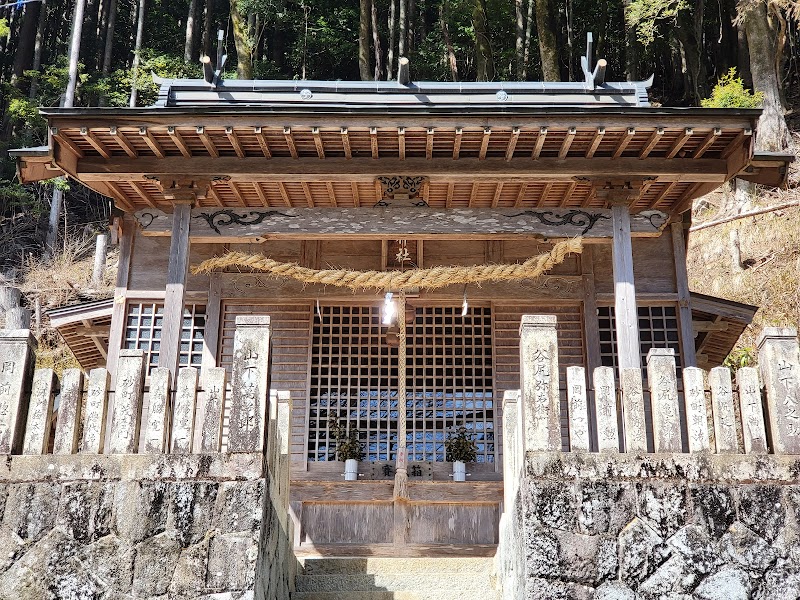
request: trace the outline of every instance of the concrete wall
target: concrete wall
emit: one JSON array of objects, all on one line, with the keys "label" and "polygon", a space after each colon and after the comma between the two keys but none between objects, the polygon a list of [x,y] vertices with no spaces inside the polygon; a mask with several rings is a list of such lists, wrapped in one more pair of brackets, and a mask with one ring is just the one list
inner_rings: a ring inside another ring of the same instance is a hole
[{"label": "concrete wall", "polygon": [[288,598],[294,575],[291,535],[284,507],[286,490],[266,471],[266,456],[259,454],[169,455],[137,455],[7,456],[0,472],[0,598],[20,600],[65,599],[215,599]]},{"label": "concrete wall", "polygon": [[625,600],[667,598],[672,600],[705,599],[733,600],[750,598],[770,600],[800,598],[800,462],[797,457],[709,455],[620,455],[528,453],[525,474],[512,504],[504,513],[498,564],[500,577],[504,580],[504,598]]}]

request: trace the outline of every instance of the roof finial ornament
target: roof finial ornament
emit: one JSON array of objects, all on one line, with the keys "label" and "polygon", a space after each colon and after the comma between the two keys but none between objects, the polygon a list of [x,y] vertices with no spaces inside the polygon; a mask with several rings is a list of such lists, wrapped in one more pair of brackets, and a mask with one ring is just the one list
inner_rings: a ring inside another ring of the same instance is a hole
[{"label": "roof finial ornament", "polygon": [[606,59],[599,59],[593,70],[592,67],[593,34],[587,31],[587,46],[586,55],[581,58],[581,64],[585,79],[585,83],[589,88],[594,89],[598,86],[602,85],[605,81],[605,75],[607,64]]},{"label": "roof finial ornament", "polygon": [[225,30],[220,29],[218,32],[218,41],[216,65],[212,65],[211,57],[205,55],[201,56],[200,61],[203,66],[204,80],[210,85],[216,87],[221,79],[223,70],[227,59],[227,54],[224,53],[224,48],[223,43]]},{"label": "roof finial ornament", "polygon": [[397,80],[399,84],[404,85],[408,85],[410,82],[410,74],[409,59],[406,57],[400,57],[398,61],[398,75]]}]

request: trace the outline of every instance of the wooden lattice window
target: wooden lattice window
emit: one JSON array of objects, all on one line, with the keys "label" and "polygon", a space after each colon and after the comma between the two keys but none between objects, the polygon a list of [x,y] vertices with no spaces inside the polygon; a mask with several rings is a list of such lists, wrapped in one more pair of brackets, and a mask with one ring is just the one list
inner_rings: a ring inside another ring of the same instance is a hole
[{"label": "wooden lattice window", "polygon": [[[460,307],[416,307],[407,326],[408,368],[406,374],[407,445],[410,461],[445,461],[444,441],[449,430],[463,425],[474,434],[478,450],[477,462],[494,462],[496,456],[492,361],[491,315],[489,307],[474,307],[462,318]],[[331,306],[321,308],[321,320],[315,320],[313,335],[308,440],[308,459],[314,461],[335,460],[335,446],[329,436],[329,419],[334,416],[360,430],[368,461],[396,460],[398,397],[397,347],[386,345],[386,328],[381,326],[380,306]]]},{"label": "wooden lattice window", "polygon": [[[640,341],[640,349],[642,366],[646,368],[646,358],[648,351],[652,348],[673,348],[675,353],[679,379],[681,377],[681,358],[677,306],[673,304],[657,306],[641,306],[637,307]],[[614,310],[613,306],[598,307],[599,333],[602,365],[617,368],[618,360]]]},{"label": "wooden lattice window", "polygon": [[[158,366],[163,320],[164,303],[150,302],[128,302],[123,349],[139,349],[144,351],[149,372]],[[185,305],[180,344],[179,366],[201,366],[205,324],[205,306],[193,304]]]}]

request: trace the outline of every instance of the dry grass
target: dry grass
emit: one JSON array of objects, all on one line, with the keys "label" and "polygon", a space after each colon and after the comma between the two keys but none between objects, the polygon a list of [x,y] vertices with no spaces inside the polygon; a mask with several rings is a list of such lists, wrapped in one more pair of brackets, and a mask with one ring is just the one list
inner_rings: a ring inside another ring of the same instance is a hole
[{"label": "dry grass", "polygon": [[92,236],[71,238],[51,261],[40,257],[30,256],[23,266],[23,282],[19,287],[32,306],[37,296],[41,301],[43,310],[72,304],[86,297],[106,298],[113,294],[113,284],[116,273],[116,252],[109,252],[104,280],[99,288],[93,288],[91,282],[94,259],[95,238]]},{"label": "dry grass", "polygon": [[[767,326],[780,326],[797,327],[800,322],[800,207],[793,207],[751,217],[747,217],[691,233],[689,238],[688,267],[691,290],[761,307],[753,321],[739,340],[737,348],[753,347],[760,331]],[[791,169],[789,190],[760,190],[753,202],[754,206],[767,206],[800,200],[800,163],[795,162]],[[714,219],[713,206],[719,204],[721,192],[698,203],[701,208],[694,214],[694,223]],[[738,230],[741,248],[741,259],[750,266],[742,269],[732,265],[730,234],[734,229]]]}]

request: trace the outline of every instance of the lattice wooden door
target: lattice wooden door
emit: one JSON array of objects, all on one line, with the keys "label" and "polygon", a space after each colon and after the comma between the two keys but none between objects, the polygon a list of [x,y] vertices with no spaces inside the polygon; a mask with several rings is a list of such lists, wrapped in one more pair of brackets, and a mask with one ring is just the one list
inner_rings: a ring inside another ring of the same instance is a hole
[{"label": "lattice wooden door", "polygon": [[[478,449],[478,462],[494,462],[496,456],[494,394],[493,389],[491,312],[489,307],[472,307],[463,318],[460,307],[420,306],[414,309],[413,323],[409,322],[407,329],[408,367],[406,375],[407,437],[409,461],[445,461],[444,443],[448,431],[463,424],[474,434]],[[378,461],[395,460],[397,447],[398,383],[397,348],[386,344],[386,326],[381,326],[380,306],[327,306],[321,308],[321,318],[316,318],[313,329],[308,444],[308,459],[314,461],[335,460],[335,445],[329,436],[329,419],[334,416],[358,428],[366,448],[367,460]]]}]

